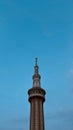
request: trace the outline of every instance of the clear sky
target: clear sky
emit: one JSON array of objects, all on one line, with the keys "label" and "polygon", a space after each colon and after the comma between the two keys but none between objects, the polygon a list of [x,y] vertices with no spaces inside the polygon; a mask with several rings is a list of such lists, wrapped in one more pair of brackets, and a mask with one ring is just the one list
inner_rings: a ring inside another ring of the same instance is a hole
[{"label": "clear sky", "polygon": [[32,87],[32,76],[34,72],[34,61],[35,57],[38,57],[39,71],[41,75],[41,86],[47,91],[46,97],[46,101],[44,105],[45,123],[45,130],[73,130],[73,0],[35,0],[37,1],[31,0],[0,0],[0,130],[29,130],[29,121],[30,107],[28,101],[28,95],[27,93],[28,89]]}]

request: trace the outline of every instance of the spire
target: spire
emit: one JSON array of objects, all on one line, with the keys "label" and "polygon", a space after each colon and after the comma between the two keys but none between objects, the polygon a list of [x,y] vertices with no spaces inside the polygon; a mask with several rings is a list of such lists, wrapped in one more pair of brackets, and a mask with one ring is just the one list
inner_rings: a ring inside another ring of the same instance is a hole
[{"label": "spire", "polygon": [[37,64],[38,58],[35,58],[35,66],[37,66]]},{"label": "spire", "polygon": [[36,87],[40,87],[40,78],[41,78],[39,74],[39,67],[37,62],[38,58],[35,58],[35,63],[34,70],[34,74],[32,78],[33,78],[33,88],[35,86]]},{"label": "spire", "polygon": [[39,68],[37,62],[38,58],[35,58],[35,62],[34,73],[37,74],[38,74],[38,70]]}]

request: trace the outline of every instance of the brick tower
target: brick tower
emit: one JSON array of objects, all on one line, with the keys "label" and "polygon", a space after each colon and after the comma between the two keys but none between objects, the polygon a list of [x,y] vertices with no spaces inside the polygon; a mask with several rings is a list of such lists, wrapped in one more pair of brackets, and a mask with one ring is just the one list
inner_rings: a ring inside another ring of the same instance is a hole
[{"label": "brick tower", "polygon": [[28,90],[29,99],[28,99],[30,103],[30,130],[45,130],[44,125],[44,117],[43,104],[45,100],[45,94],[46,94],[45,90],[41,88],[40,82],[41,76],[39,74],[38,70],[39,68],[37,62],[37,57],[36,60],[34,68],[34,74],[32,78],[33,80],[33,84],[32,88]]}]

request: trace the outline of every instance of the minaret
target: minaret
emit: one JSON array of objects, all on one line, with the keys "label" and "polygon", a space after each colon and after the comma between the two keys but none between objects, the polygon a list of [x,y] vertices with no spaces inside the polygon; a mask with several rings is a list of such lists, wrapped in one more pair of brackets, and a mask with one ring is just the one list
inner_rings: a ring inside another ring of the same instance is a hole
[{"label": "minaret", "polygon": [[45,94],[46,94],[45,90],[41,88],[41,86],[40,82],[41,76],[40,76],[38,71],[39,69],[37,62],[37,58],[35,59],[34,74],[32,78],[33,80],[33,85],[31,89],[28,90],[29,99],[28,99],[30,103],[30,130],[45,130],[44,125],[44,117],[43,104],[45,100]]}]

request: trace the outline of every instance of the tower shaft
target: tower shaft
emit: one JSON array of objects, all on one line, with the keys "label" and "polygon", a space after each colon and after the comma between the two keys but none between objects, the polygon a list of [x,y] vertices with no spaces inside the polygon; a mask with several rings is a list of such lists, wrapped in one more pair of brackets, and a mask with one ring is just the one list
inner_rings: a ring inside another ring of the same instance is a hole
[{"label": "tower shaft", "polygon": [[30,105],[31,112],[30,117],[30,130],[44,130],[44,120],[43,109],[43,105],[41,100],[37,100],[37,98],[33,99],[33,100]]}]

